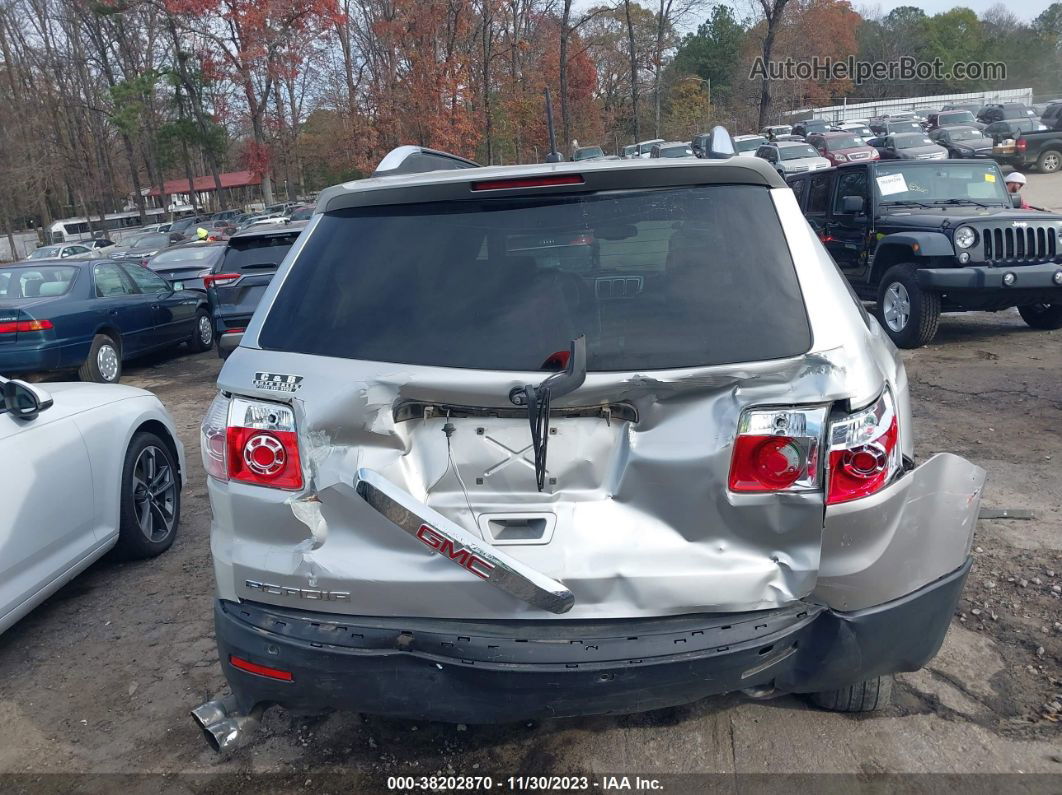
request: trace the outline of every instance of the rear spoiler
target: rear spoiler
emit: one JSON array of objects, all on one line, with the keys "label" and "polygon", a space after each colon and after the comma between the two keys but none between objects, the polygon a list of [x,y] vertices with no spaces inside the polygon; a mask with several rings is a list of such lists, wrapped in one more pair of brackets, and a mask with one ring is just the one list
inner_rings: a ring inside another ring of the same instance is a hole
[{"label": "rear spoiler", "polygon": [[405,145],[393,149],[381,160],[372,176],[376,177],[429,172],[441,170],[449,170],[481,167],[477,162],[445,152],[418,146]]}]

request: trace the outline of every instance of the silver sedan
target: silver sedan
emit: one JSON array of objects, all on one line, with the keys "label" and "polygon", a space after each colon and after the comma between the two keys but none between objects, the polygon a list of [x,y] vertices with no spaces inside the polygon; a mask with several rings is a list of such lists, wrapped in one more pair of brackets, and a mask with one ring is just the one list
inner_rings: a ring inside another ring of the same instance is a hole
[{"label": "silver sedan", "polygon": [[159,400],[149,392],[125,386],[78,383],[49,383],[46,388],[0,377],[3,401],[0,405],[0,481],[5,489],[4,509],[0,515],[0,634],[112,548],[125,559],[157,556],[172,545],[179,523],[184,454],[169,414]]}]

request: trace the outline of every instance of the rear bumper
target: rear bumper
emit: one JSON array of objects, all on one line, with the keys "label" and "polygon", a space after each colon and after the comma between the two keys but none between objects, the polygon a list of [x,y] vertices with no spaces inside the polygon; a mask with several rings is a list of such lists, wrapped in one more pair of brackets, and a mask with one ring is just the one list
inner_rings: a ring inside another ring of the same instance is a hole
[{"label": "rear bumper", "polygon": [[31,346],[23,346],[18,343],[0,346],[0,374],[8,375],[19,373],[42,372],[58,369],[62,364],[62,353],[60,344],[56,342],[48,342]]},{"label": "rear bumper", "polygon": [[[216,632],[223,669],[242,710],[266,702],[309,712],[337,708],[402,718],[489,724],[533,718],[636,712],[676,705],[735,690],[770,685],[792,693],[828,690],[884,674],[918,669],[936,654],[943,640],[969,568],[969,560],[959,570],[902,598],[867,610],[843,613],[804,603],[769,611],[594,622],[551,621],[473,622],[447,620],[354,618],[218,600],[215,606]],[[281,681],[234,668],[229,656],[290,673],[292,681]]]}]

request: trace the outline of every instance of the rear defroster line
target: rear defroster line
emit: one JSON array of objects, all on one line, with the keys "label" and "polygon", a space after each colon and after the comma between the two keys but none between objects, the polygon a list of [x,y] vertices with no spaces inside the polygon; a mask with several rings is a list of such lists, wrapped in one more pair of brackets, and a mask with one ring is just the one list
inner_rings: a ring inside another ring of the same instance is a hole
[{"label": "rear defroster line", "polygon": [[575,604],[574,595],[563,583],[545,575],[484,543],[478,538],[396,486],[373,469],[358,469],[355,482],[357,493],[372,507],[395,525],[444,558],[466,570],[470,576],[477,577],[522,601],[555,614],[567,613]]}]

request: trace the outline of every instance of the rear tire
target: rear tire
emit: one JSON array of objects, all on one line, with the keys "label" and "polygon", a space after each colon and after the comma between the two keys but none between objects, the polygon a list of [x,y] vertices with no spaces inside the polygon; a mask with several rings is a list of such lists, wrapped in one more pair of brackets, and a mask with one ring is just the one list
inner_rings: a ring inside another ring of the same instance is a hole
[{"label": "rear tire", "polygon": [[115,551],[121,558],[138,559],[157,556],[170,547],[174,541],[180,516],[180,480],[175,458],[169,446],[156,433],[140,432],[134,435],[126,452],[122,478],[119,536]]},{"label": "rear tire", "polygon": [[887,708],[891,703],[893,679],[892,675],[886,675],[835,690],[809,694],[810,701],[819,708],[830,711],[852,713],[877,711]]},{"label": "rear tire", "polygon": [[1062,329],[1062,304],[1033,304],[1018,307],[1019,314],[1027,325],[1037,330],[1053,330]]},{"label": "rear tire", "polygon": [[93,339],[88,356],[78,371],[79,379],[87,382],[106,383],[119,383],[122,369],[121,348],[121,342],[105,334],[97,334]]},{"label": "rear tire", "polygon": [[213,347],[214,343],[214,332],[212,319],[209,312],[204,309],[199,309],[196,314],[193,334],[189,342],[190,349],[197,353],[205,352]]},{"label": "rear tire", "polygon": [[1042,173],[1056,173],[1062,166],[1062,153],[1057,150],[1046,150],[1040,154],[1037,160],[1037,169]]},{"label": "rear tire", "polygon": [[885,331],[897,346],[903,348],[917,348],[928,344],[934,337],[938,328],[941,309],[941,301],[939,293],[925,290],[918,285],[915,274],[917,269],[913,264],[906,263],[893,266],[886,271],[879,285],[877,300],[877,317]]}]

